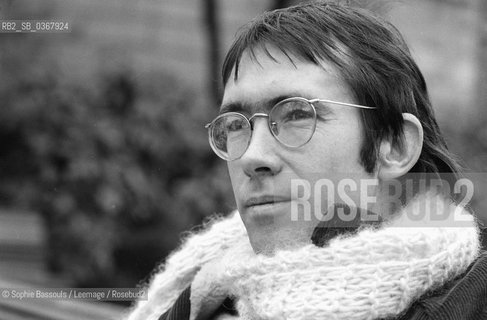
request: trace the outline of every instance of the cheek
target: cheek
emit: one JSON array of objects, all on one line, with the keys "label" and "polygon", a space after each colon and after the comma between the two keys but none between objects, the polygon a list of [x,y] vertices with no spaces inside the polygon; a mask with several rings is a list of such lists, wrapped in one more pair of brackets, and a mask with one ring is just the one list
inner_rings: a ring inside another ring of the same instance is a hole
[{"label": "cheek", "polygon": [[230,179],[231,184],[233,189],[234,194],[237,198],[240,194],[240,189],[243,185],[244,179],[245,179],[245,175],[242,169],[243,168],[238,167],[234,162],[227,162],[227,167]]},{"label": "cheek", "polygon": [[351,125],[344,128],[336,128],[336,130],[317,130],[311,144],[308,147],[300,156],[303,163],[308,163],[307,168],[329,173],[347,170],[355,170],[360,164],[360,152],[362,145],[362,138],[358,130],[353,130]]},{"label": "cheek", "polygon": [[229,175],[232,185],[234,185],[238,179],[238,171],[236,166],[230,162],[227,162],[227,167]]}]

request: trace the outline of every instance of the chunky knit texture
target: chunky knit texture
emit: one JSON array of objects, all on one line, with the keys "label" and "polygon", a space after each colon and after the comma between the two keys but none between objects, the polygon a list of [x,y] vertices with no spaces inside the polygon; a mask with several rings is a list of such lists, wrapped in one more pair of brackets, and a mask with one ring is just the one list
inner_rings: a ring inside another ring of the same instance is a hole
[{"label": "chunky knit texture", "polygon": [[[378,319],[396,316],[404,312],[419,297],[463,273],[478,255],[479,249],[478,229],[473,218],[456,228],[451,225],[424,227],[422,221],[414,222],[399,219],[389,223],[378,229],[364,229],[353,235],[337,237],[322,249],[311,244],[294,251],[280,251],[271,257],[254,254],[250,246],[245,229],[238,216],[235,212],[229,217],[213,224],[206,232],[189,237],[181,249],[172,255],[152,280],[148,294],[148,301],[140,301],[128,319],[156,319],[172,305],[180,293],[195,279],[191,300],[197,304],[200,295],[217,290],[236,298],[240,318],[247,319]],[[417,199],[403,209],[402,215],[421,208],[428,210],[429,206],[417,205],[427,201],[440,202],[444,205],[436,207],[452,216],[458,208],[448,202],[437,197],[428,196]],[[219,266],[209,268],[204,265]]]}]

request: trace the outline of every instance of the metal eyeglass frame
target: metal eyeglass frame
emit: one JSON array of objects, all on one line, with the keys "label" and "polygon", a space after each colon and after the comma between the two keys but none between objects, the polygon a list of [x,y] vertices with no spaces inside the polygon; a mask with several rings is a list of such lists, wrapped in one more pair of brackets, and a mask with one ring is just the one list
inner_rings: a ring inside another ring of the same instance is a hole
[{"label": "metal eyeglass frame", "polygon": [[[271,122],[269,114],[263,113],[255,113],[249,118],[243,114],[238,112],[227,112],[219,115],[211,122],[206,124],[205,127],[208,131],[208,136],[210,145],[215,153],[221,158],[226,161],[233,161],[239,159],[247,150],[252,137],[253,126],[251,120],[256,117],[264,117],[268,118],[268,124],[269,130],[275,139],[281,144],[289,148],[298,148],[304,145],[310,141],[315,132],[317,115],[314,103],[322,102],[344,106],[363,109],[377,109],[377,107],[373,107],[349,103],[340,102],[324,99],[308,99],[300,97],[291,97],[280,101],[273,106],[269,113],[271,113],[278,106],[284,103],[294,100],[300,100],[306,102],[311,105],[313,112],[313,118],[314,122],[312,132],[307,140],[298,146],[294,146],[288,145],[283,142],[277,137],[272,128],[276,126],[276,122]],[[240,116],[247,120],[251,133],[249,141],[245,149],[240,156],[234,159],[227,159],[219,153],[220,150],[214,145],[212,137],[212,127],[215,122],[222,117],[227,116],[232,114]]]}]

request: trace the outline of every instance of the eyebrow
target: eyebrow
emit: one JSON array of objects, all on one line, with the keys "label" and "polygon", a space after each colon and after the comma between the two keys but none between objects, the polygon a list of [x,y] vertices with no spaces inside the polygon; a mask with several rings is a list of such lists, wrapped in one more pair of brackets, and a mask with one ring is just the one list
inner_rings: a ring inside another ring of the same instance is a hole
[{"label": "eyebrow", "polygon": [[256,109],[256,111],[264,110],[269,111],[274,105],[283,100],[294,97],[300,97],[300,95],[292,94],[288,94],[284,95],[280,95],[264,101],[263,102],[253,103],[232,102],[227,104],[222,105],[220,109],[219,114],[223,114],[229,112],[249,112],[249,114],[252,109]]}]

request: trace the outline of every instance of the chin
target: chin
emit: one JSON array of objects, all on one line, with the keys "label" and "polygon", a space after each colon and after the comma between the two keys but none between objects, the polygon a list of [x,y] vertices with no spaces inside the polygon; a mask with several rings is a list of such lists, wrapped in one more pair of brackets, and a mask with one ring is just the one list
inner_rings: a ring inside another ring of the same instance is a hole
[{"label": "chin", "polygon": [[248,231],[250,242],[254,252],[257,254],[261,254],[269,256],[274,255],[276,251],[283,250],[293,250],[304,246],[311,243],[311,234],[300,232],[296,232],[297,230],[286,228],[281,228],[270,230],[266,227],[265,230],[252,230],[253,232]]}]

